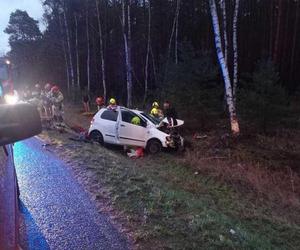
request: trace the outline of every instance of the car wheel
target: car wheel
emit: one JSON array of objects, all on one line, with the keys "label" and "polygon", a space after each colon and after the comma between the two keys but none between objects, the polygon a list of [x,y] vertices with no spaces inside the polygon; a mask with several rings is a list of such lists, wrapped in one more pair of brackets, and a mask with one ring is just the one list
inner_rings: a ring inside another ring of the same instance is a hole
[{"label": "car wheel", "polygon": [[102,145],[104,145],[104,142],[103,135],[98,131],[95,130],[90,133],[90,137],[93,141],[97,142]]},{"label": "car wheel", "polygon": [[160,152],[161,152],[162,146],[161,142],[155,139],[150,140],[147,144],[146,149],[146,151],[151,154],[156,154]]}]

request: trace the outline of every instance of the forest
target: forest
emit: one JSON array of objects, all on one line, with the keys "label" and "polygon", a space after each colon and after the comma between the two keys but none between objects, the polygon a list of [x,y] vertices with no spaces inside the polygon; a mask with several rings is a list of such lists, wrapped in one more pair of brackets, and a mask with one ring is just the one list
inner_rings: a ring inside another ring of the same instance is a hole
[{"label": "forest", "polygon": [[[298,69],[300,65],[299,20],[299,1],[291,0],[193,0],[187,1],[172,0],[43,0],[44,16],[43,21],[46,28],[42,33],[37,22],[24,11],[18,10],[11,14],[10,20],[5,32],[10,35],[9,41],[11,48],[9,55],[14,63],[15,72],[15,80],[21,88],[27,85],[51,82],[58,84],[71,99],[80,101],[81,91],[87,91],[93,96],[115,97],[119,103],[129,106],[147,106],[155,100],[167,99],[174,103],[183,115],[193,112],[196,120],[202,127],[215,116],[228,110],[233,133],[239,132],[238,119],[248,118],[266,132],[269,123],[278,122],[279,118],[290,114],[299,87],[300,75]],[[291,121],[294,127],[297,121]]]},{"label": "forest", "polygon": [[[96,108],[95,99],[102,95],[107,104],[110,98],[115,98],[118,104],[129,108],[150,111],[152,103],[156,101],[162,106],[165,101],[169,101],[185,124],[179,129],[186,146],[182,152],[164,151],[154,156],[146,153],[143,158],[132,160],[121,150],[97,145],[91,140],[85,143],[70,136],[74,134],[45,129],[40,136],[46,142],[43,148],[48,149],[64,159],[84,176],[84,184],[90,185],[93,199],[112,209],[113,217],[119,218],[138,249],[199,249],[199,245],[204,249],[298,249],[300,244],[300,88],[300,0],[41,0],[44,12],[40,23],[23,10],[14,10],[5,31],[9,36],[10,51],[4,56],[11,61],[15,86],[20,91],[49,83],[59,86],[64,96],[64,117],[66,124],[73,122],[77,131],[84,132],[90,125]],[[87,94],[91,97],[92,111],[89,117],[82,112],[82,98]]]}]

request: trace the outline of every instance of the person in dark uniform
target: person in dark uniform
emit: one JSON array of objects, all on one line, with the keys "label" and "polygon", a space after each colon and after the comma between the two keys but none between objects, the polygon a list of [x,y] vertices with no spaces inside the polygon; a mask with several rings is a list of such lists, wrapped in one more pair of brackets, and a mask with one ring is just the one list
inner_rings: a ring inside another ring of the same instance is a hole
[{"label": "person in dark uniform", "polygon": [[169,126],[176,126],[177,124],[177,113],[174,107],[172,107],[169,101],[165,101],[164,104],[164,115],[167,119],[169,124]]},{"label": "person in dark uniform", "polygon": [[82,97],[82,101],[84,106],[84,112],[86,113],[90,112],[90,99],[89,95],[87,91],[84,91],[84,93]]}]

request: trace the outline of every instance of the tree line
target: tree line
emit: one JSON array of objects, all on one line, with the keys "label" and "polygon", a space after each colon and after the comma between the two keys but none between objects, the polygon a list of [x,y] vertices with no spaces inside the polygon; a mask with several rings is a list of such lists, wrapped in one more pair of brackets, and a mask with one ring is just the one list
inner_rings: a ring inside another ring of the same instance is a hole
[{"label": "tree line", "polygon": [[[138,103],[146,103],[154,99],[160,99],[177,94],[177,101],[186,89],[191,99],[197,100],[196,92],[200,89],[202,95],[208,89],[220,89],[220,95],[225,98],[230,117],[232,131],[239,133],[239,126],[237,118],[239,88],[245,85],[256,69],[259,61],[264,59],[274,65],[274,72],[278,72],[280,85],[290,96],[299,88],[300,74],[298,70],[300,62],[299,24],[300,0],[192,0],[188,1],[170,0],[43,0],[45,29],[42,33],[38,27],[38,23],[25,12],[18,10],[11,14],[10,21],[5,32],[9,34],[11,50],[9,54],[15,64],[17,81],[28,84],[39,82],[57,82],[71,97],[76,98],[83,89],[95,95],[102,95],[106,98],[114,96],[122,103],[130,107]],[[175,89],[183,89],[180,93]]]}]

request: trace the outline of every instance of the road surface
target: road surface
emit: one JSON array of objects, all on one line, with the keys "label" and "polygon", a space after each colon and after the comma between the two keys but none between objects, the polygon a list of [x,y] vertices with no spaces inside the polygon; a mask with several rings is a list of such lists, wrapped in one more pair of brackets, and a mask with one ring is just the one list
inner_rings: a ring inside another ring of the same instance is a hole
[{"label": "road surface", "polygon": [[17,143],[14,147],[15,159],[17,173],[21,194],[20,201],[20,206],[24,220],[21,232],[21,241],[24,248],[29,249],[43,250],[50,249],[60,250],[73,249],[98,250],[103,249],[107,250],[112,249],[129,249],[128,244],[126,240],[109,221],[106,216],[97,212],[95,206],[83,189],[75,179],[69,168],[51,152],[43,149],[42,143],[36,138]]}]

